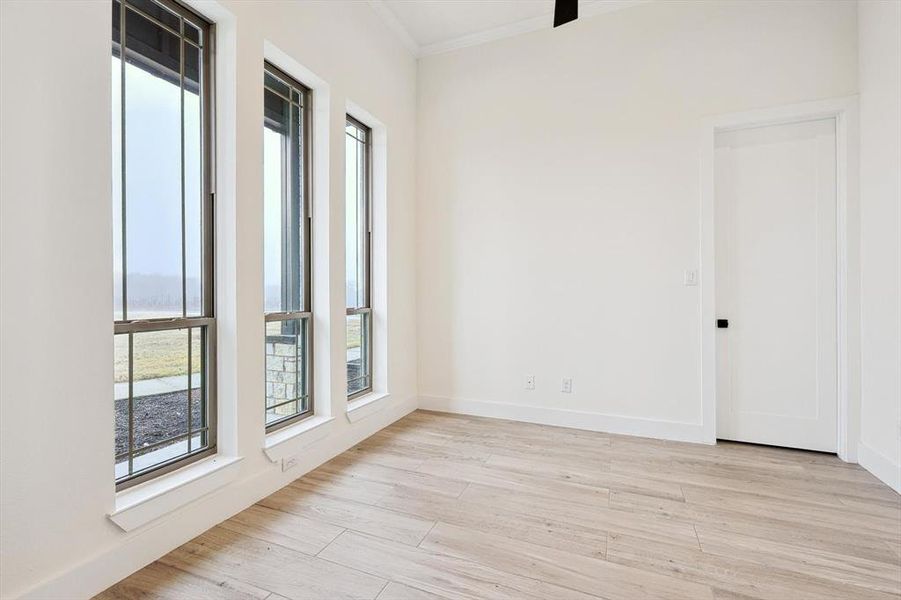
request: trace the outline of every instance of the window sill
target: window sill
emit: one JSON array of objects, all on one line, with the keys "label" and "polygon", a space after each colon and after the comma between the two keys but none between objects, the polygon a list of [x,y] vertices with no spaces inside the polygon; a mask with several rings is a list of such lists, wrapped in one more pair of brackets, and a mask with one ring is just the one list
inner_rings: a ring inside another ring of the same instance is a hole
[{"label": "window sill", "polygon": [[116,494],[115,510],[107,516],[124,531],[131,531],[163,516],[235,480],[239,474],[238,463],[243,459],[240,457],[214,456]]},{"label": "window sill", "polygon": [[329,424],[334,421],[334,417],[320,416],[312,416],[296,424],[285,427],[267,435],[263,449],[268,458],[273,462],[277,462],[282,459],[293,455],[302,449],[326,437],[331,428]]},{"label": "window sill", "polygon": [[346,415],[349,422],[356,422],[377,412],[385,407],[390,396],[390,394],[382,392],[373,392],[348,402]]}]

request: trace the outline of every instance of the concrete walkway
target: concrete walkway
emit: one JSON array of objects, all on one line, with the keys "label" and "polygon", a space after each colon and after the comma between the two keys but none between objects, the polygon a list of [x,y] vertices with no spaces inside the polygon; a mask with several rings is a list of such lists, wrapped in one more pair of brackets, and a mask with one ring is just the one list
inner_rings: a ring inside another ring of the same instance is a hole
[{"label": "concrete walkway", "polygon": [[[135,397],[139,397],[177,392],[187,390],[188,378],[186,375],[178,375],[145,380],[135,381],[133,385],[133,393]],[[128,399],[128,382],[114,383],[114,396],[115,400]],[[196,389],[200,387],[200,373],[192,375],[192,387]]]}]

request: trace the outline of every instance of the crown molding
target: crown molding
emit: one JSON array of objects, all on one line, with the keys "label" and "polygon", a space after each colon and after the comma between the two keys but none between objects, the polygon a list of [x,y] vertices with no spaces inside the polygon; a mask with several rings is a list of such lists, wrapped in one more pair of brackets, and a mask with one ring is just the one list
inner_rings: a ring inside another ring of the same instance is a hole
[{"label": "crown molding", "polygon": [[[419,57],[445,53],[460,49],[479,45],[539,30],[549,29],[553,28],[553,12],[494,28],[427,45],[420,47]],[[602,0],[604,1],[582,2],[579,8],[579,19],[589,18],[597,15],[616,11],[651,2],[653,0]]]},{"label": "crown molding", "polygon": [[[425,56],[440,54],[487,43],[535,31],[553,28],[553,12],[505,25],[443,41],[420,46],[409,32],[383,0],[368,0],[369,3],[385,23],[398,37],[407,49],[417,58]],[[585,2],[580,3],[579,19],[589,18],[601,14],[608,13],[652,2],[654,0],[596,0]]]},{"label": "crown molding", "polygon": [[386,25],[397,37],[408,51],[417,59],[420,55],[420,46],[410,34],[391,9],[387,6],[383,0],[368,0],[369,4]]}]

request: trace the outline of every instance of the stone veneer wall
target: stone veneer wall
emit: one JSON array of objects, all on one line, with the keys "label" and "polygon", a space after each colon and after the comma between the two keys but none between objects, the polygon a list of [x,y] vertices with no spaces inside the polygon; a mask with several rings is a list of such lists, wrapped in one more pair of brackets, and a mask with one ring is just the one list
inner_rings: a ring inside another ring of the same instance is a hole
[{"label": "stone veneer wall", "polygon": [[[297,398],[301,395],[298,378],[298,360],[294,336],[266,336],[266,405],[269,406]],[[291,415],[298,410],[289,404],[273,409],[277,415]]]}]

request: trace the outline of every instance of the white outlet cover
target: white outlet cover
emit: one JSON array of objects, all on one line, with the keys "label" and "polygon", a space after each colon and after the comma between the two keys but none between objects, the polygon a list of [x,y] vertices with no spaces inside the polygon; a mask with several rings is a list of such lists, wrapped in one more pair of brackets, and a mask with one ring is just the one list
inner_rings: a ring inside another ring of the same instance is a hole
[{"label": "white outlet cover", "polygon": [[564,377],[562,381],[562,385],[561,390],[564,393],[572,393],[572,377]]}]

